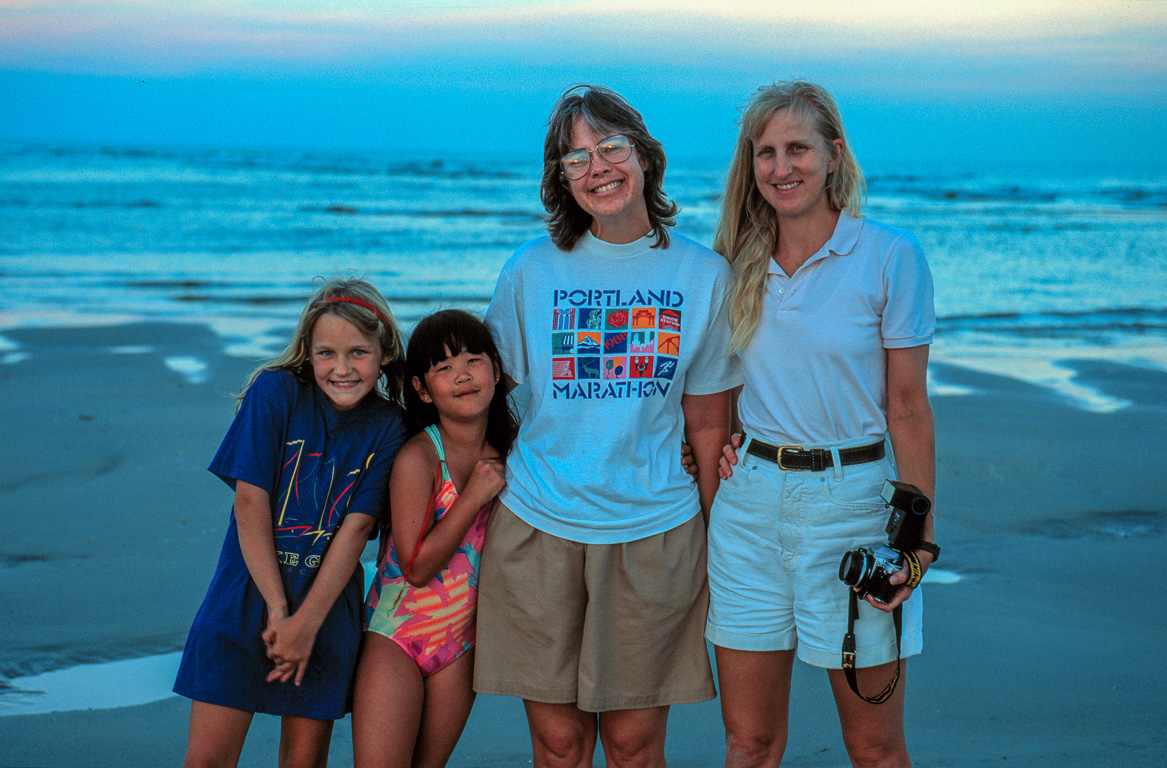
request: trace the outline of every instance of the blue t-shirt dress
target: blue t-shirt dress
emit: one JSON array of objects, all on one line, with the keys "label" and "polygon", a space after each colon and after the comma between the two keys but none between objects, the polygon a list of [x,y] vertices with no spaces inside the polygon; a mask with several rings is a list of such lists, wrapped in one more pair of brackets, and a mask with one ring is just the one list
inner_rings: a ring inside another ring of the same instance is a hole
[{"label": "blue t-shirt dress", "polygon": [[[350,410],[338,411],[315,384],[305,385],[285,371],[265,371],[253,382],[209,469],[233,488],[239,479],[268,491],[271,501],[275,546],[290,610],[294,612],[306,598],[333,536],[346,514],[365,514],[381,519],[387,515],[390,468],[407,435],[401,408],[372,393]],[[265,681],[274,664],[267,658],[262,633],[266,627],[265,601],[251,578],[240,548],[235,517],[233,511],[216,572],[189,634],[173,691],[195,700],[254,712],[319,719],[338,719],[348,713],[363,616],[363,569],[359,564],[319,630],[302,685]]]}]

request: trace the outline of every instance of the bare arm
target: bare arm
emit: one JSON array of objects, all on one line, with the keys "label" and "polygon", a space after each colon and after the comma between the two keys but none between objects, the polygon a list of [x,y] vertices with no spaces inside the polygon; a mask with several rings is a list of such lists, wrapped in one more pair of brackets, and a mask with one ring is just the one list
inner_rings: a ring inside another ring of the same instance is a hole
[{"label": "bare arm", "polygon": [[[934,501],[936,468],[935,463],[935,436],[933,414],[928,397],[926,381],[929,345],[887,350],[887,366],[888,430],[901,480],[916,486]],[[911,590],[903,586],[888,604],[871,603],[882,609],[890,610],[911,596]],[[923,540],[935,542],[934,510],[925,520]],[[919,549],[917,555],[925,572],[933,561],[931,555]],[[891,583],[902,584],[907,578],[908,574],[906,569],[890,577]]]},{"label": "bare arm", "polygon": [[269,495],[266,490],[237,479],[235,493],[234,510],[240,548],[249,573],[265,601],[268,613],[268,626],[286,617],[289,609],[277,559]]},{"label": "bare arm", "polygon": [[398,456],[390,481],[392,535],[402,570],[411,585],[421,586],[429,583],[452,559],[481,508],[492,500],[505,485],[505,466],[500,458],[489,458],[478,461],[464,487],[444,516],[427,531],[434,480],[440,463],[427,441],[410,442]]},{"label": "bare arm", "polygon": [[315,579],[304,601],[291,616],[270,626],[264,634],[264,640],[268,647],[268,655],[280,665],[268,677],[269,682],[278,679],[285,682],[294,675],[297,686],[303,678],[316,636],[325,618],[353,575],[370,534],[377,525],[377,517],[359,513],[353,513],[346,516],[333,536]]},{"label": "bare arm", "polygon": [[731,434],[741,432],[743,426],[740,420],[738,412],[738,401],[744,385],[738,385],[729,391],[730,401],[729,400],[730,416],[730,430]]},{"label": "bare arm", "polygon": [[738,414],[738,400],[743,388],[740,384],[730,391],[730,434],[729,439],[722,449],[722,454],[719,458],[719,464],[718,473],[721,480],[728,480],[733,475],[733,467],[738,461],[737,452],[741,447],[744,439],[742,431],[743,427]]},{"label": "bare arm", "polygon": [[719,484],[718,464],[723,448],[729,440],[730,406],[730,390],[706,395],[682,395],[681,406],[685,421],[685,440],[691,446],[697,469],[696,479],[703,516],[708,524],[710,510]]}]

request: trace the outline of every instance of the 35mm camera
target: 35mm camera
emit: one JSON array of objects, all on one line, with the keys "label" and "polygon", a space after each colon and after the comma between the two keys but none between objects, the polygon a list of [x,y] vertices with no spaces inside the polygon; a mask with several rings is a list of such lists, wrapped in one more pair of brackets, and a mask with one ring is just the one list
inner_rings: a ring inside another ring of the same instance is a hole
[{"label": "35mm camera", "polygon": [[839,578],[845,583],[858,589],[860,597],[870,596],[884,603],[890,602],[899,586],[890,584],[889,577],[904,567],[903,552],[918,549],[923,535],[925,520],[931,508],[931,501],[914,485],[896,481],[885,481],[881,496],[892,509],[886,528],[889,543],[876,547],[863,547],[844,553],[839,570]]}]

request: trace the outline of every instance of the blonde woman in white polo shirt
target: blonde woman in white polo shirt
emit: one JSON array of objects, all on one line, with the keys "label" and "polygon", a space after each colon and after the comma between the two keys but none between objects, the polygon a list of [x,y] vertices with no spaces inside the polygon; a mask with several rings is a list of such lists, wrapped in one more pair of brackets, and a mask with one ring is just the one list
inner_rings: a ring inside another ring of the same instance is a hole
[{"label": "blonde woman in white polo shirt", "polygon": [[[729,297],[733,348],[740,356],[745,382],[736,399],[734,434],[721,465],[722,483],[712,510],[709,537],[710,608],[706,636],[715,646],[727,743],[726,766],[779,766],[786,743],[791,674],[795,657],[828,670],[848,753],[854,765],[909,766],[903,727],[904,682],[886,691],[903,658],[921,651],[921,596],[908,586],[908,567],[889,578],[898,588],[887,604],[870,597],[858,603],[860,620],[855,626],[858,691],[872,698],[883,688],[886,699],[878,705],[852,693],[843,668],[841,645],[847,630],[851,589],[839,579],[840,558],[850,549],[887,543],[888,510],[880,496],[885,479],[902,479],[932,498],[935,472],[933,418],[924,381],[934,322],[930,271],[912,234],[859,216],[865,188],[833,98],[819,86],[795,81],[759,88],[743,115],[714,248],[732,263],[734,283]],[[928,515],[918,558],[921,572],[936,558],[932,516]],[[902,633],[898,639],[892,611],[902,605]]]}]

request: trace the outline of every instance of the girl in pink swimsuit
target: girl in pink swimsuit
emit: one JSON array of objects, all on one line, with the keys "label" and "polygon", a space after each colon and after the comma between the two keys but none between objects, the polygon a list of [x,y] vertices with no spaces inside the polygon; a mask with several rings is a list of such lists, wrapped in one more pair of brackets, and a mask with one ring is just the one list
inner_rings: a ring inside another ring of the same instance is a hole
[{"label": "girl in pink swimsuit", "polygon": [[414,330],[407,348],[405,397],[407,422],[415,434],[399,452],[390,481],[391,533],[366,602],[366,630],[356,676],[353,707],[354,760],[356,768],[379,766],[439,768],[447,763],[466,722],[474,700],[472,681],[479,562],[490,505],[504,484],[504,460],[518,430],[508,405],[500,358],[486,325],[461,310],[445,310],[424,318]]}]

